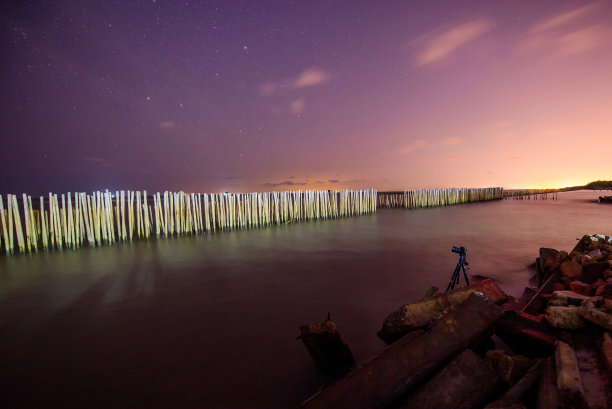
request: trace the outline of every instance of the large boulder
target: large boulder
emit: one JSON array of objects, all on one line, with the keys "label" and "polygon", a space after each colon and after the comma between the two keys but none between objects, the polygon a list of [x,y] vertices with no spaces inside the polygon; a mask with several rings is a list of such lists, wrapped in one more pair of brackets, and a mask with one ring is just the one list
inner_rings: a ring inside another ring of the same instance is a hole
[{"label": "large boulder", "polygon": [[603,277],[603,272],[610,267],[607,262],[594,262],[583,266],[582,272],[583,274],[581,280],[587,283],[591,284]]},{"label": "large boulder", "polygon": [[581,281],[574,281],[570,283],[570,289],[575,292],[582,295],[587,296],[591,296],[594,292],[594,288],[588,284]]},{"label": "large boulder", "polygon": [[469,287],[459,288],[446,292],[433,295],[402,306],[397,310],[389,314],[383,322],[382,328],[377,335],[389,345],[412,331],[429,327],[436,319],[450,307],[463,302],[473,293],[477,292],[481,293],[494,303],[500,305],[504,303],[508,300],[508,296],[490,279],[486,279],[472,284]]},{"label": "large boulder", "polygon": [[601,260],[603,257],[603,253],[602,253],[600,248],[596,248],[596,249],[590,251],[586,254],[594,260],[597,261]]},{"label": "large boulder", "polygon": [[574,260],[570,259],[561,263],[560,267],[562,275],[562,279],[568,282],[573,281],[581,277],[583,273],[583,269],[581,265]]},{"label": "large boulder", "polygon": [[561,252],[551,248],[540,248],[539,253],[539,264],[541,277],[539,277],[542,282],[554,271],[560,267],[560,263],[556,256]]},{"label": "large boulder", "polygon": [[564,329],[577,329],[586,327],[586,323],[582,317],[582,308],[573,306],[564,307],[562,306],[549,306],[546,310],[546,321],[553,327]]}]

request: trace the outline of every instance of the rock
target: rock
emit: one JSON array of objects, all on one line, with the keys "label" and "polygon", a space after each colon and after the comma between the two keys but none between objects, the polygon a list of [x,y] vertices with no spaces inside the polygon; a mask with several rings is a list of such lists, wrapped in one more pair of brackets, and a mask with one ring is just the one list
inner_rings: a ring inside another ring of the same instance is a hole
[{"label": "rock", "polygon": [[598,306],[603,303],[603,297],[591,297],[579,294],[575,292],[571,291],[555,291],[551,301],[561,301],[568,305],[580,306],[587,302],[591,302]]},{"label": "rock", "polygon": [[337,325],[330,319],[328,314],[328,319],[321,323],[300,326],[301,335],[297,338],[302,340],[312,358],[323,373],[329,374],[335,377],[339,377],[348,371],[354,364],[354,358]]},{"label": "rock", "polygon": [[567,252],[563,250],[562,250],[558,252],[555,257],[555,260],[560,264],[564,261],[569,257]]},{"label": "rock", "polygon": [[491,328],[503,315],[502,309],[480,294],[472,293],[466,301],[458,305],[454,305],[444,317],[434,323],[429,331],[421,336],[406,342],[402,339],[392,345],[360,367],[350,372],[346,376],[320,391],[301,404],[303,408],[344,408],[361,409],[379,407],[384,407],[437,371],[443,365],[472,344],[490,335]]},{"label": "rock", "polygon": [[562,409],[563,407],[560,399],[559,392],[557,388],[555,371],[553,358],[549,357],[544,361],[538,387],[537,403],[536,405],[537,409]]},{"label": "rock", "polygon": [[427,291],[425,295],[425,298],[428,298],[433,296],[439,293],[439,291],[438,287],[435,286],[431,286]]},{"label": "rock", "polygon": [[539,253],[539,266],[541,271],[538,278],[540,283],[546,280],[551,273],[560,267],[560,263],[557,258],[559,251],[551,248],[540,248]]},{"label": "rock", "polygon": [[591,296],[594,292],[594,288],[590,286],[590,285],[580,281],[574,281],[570,283],[570,289],[575,292],[579,294],[587,296]]},{"label": "rock", "polygon": [[583,266],[583,274],[581,278],[581,281],[591,284],[599,279],[603,277],[603,272],[610,267],[607,262],[594,262]]},{"label": "rock", "polygon": [[609,312],[612,312],[612,299],[606,299],[602,307],[605,310]]},{"label": "rock", "polygon": [[566,287],[563,283],[560,282],[553,284],[553,288],[552,286],[553,291],[562,291],[566,289]]},{"label": "rock", "polygon": [[466,349],[417,391],[401,401],[395,408],[413,408],[432,409],[445,408],[452,409],[480,407],[493,395],[500,383],[495,372],[489,364],[470,349]]},{"label": "rock", "polygon": [[382,329],[378,332],[378,336],[388,344],[392,343],[414,330],[429,327],[445,310],[453,305],[460,303],[466,300],[472,293],[477,292],[483,293],[488,299],[497,304],[502,304],[507,301],[508,297],[490,278],[473,284],[466,288],[459,288],[446,292],[437,294],[431,297],[426,298],[404,305],[397,310],[388,315],[383,324]]},{"label": "rock", "polygon": [[584,392],[580,377],[580,373],[575,353],[573,349],[566,343],[561,341],[557,341],[555,351],[555,358],[557,377],[556,376],[558,390],[562,399],[565,403],[567,407],[578,408],[582,408],[586,407],[586,401],[584,396]]},{"label": "rock", "polygon": [[565,261],[561,263],[560,267],[563,278],[569,281],[573,281],[577,279],[582,276],[582,266],[575,261],[570,259]]},{"label": "rock", "polygon": [[597,248],[586,254],[595,261],[599,261],[601,258],[602,260],[603,255],[600,248]]},{"label": "rock", "polygon": [[598,344],[601,358],[608,373],[608,377],[612,379],[612,335],[608,332],[604,332],[601,339]]},{"label": "rock", "polygon": [[596,297],[597,296],[606,297],[612,297],[612,284],[605,283],[598,286],[595,292]]},{"label": "rock", "polygon": [[512,348],[521,354],[529,357],[548,354],[554,349],[555,342],[562,336],[561,332],[544,323],[533,320],[520,313],[513,311],[505,311],[503,317],[497,324],[495,329],[496,335]]},{"label": "rock", "polygon": [[511,385],[515,383],[524,373],[528,369],[531,364],[531,360],[523,356],[519,355],[512,356],[507,354],[503,351],[498,349],[494,349],[486,352],[486,359],[496,371],[499,378],[503,380],[506,384]]},{"label": "rock", "polygon": [[490,403],[485,406],[485,409],[526,409],[526,407],[521,401],[513,399],[501,399]]},{"label": "rock", "polygon": [[586,324],[582,317],[582,312],[580,307],[571,306],[563,307],[552,306],[546,308],[546,321],[553,327],[565,329],[575,329],[584,328]]},{"label": "rock", "polygon": [[513,402],[519,402],[520,398],[527,394],[527,393],[538,380],[541,374],[544,360],[539,358],[526,372],[509,390],[505,392],[501,399],[486,406],[486,408],[513,408]]},{"label": "rock", "polygon": [[583,267],[592,263],[595,263],[596,261],[588,255],[586,254],[584,254],[581,259],[580,263]]},{"label": "rock", "polygon": [[608,268],[602,272],[602,277],[606,280],[610,278],[612,278],[612,269],[610,269]]},{"label": "rock", "polygon": [[612,331],[612,315],[602,311],[593,307],[591,303],[580,308],[581,312],[583,318],[607,330],[608,331]]}]

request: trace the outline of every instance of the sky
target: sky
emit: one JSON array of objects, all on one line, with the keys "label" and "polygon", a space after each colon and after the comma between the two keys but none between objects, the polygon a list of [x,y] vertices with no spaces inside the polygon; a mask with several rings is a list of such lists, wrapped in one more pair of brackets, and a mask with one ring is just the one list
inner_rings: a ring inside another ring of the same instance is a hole
[{"label": "sky", "polygon": [[129,189],[155,191],[234,192],[311,189],[376,188],[380,191],[444,187],[473,187],[538,188],[572,186],[612,177],[612,1],[194,1],[3,1],[0,7],[0,193],[30,193]]}]

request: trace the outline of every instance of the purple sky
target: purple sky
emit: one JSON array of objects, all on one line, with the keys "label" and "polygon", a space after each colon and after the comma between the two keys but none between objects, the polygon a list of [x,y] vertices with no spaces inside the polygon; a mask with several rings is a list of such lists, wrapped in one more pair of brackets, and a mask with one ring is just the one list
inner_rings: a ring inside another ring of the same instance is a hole
[{"label": "purple sky", "polygon": [[609,149],[612,133],[612,2],[531,1],[524,2],[438,1],[339,2],[273,1],[148,1],[2,1],[0,51],[1,193],[31,193],[114,189],[181,190],[201,192],[375,187],[380,190],[454,186],[555,187],[612,178]]}]

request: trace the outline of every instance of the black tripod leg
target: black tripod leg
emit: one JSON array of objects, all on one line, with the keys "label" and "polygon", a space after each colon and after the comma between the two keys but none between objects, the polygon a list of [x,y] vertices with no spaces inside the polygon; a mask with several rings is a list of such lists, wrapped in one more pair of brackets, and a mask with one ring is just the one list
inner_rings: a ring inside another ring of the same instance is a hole
[{"label": "black tripod leg", "polygon": [[466,271],[465,265],[462,265],[462,269],[463,269],[464,276],[466,283],[467,286],[469,286],[469,282],[468,277]]},{"label": "black tripod leg", "polygon": [[458,265],[456,267],[449,283],[446,291],[453,289],[458,281],[460,274],[460,265],[458,262]]}]

